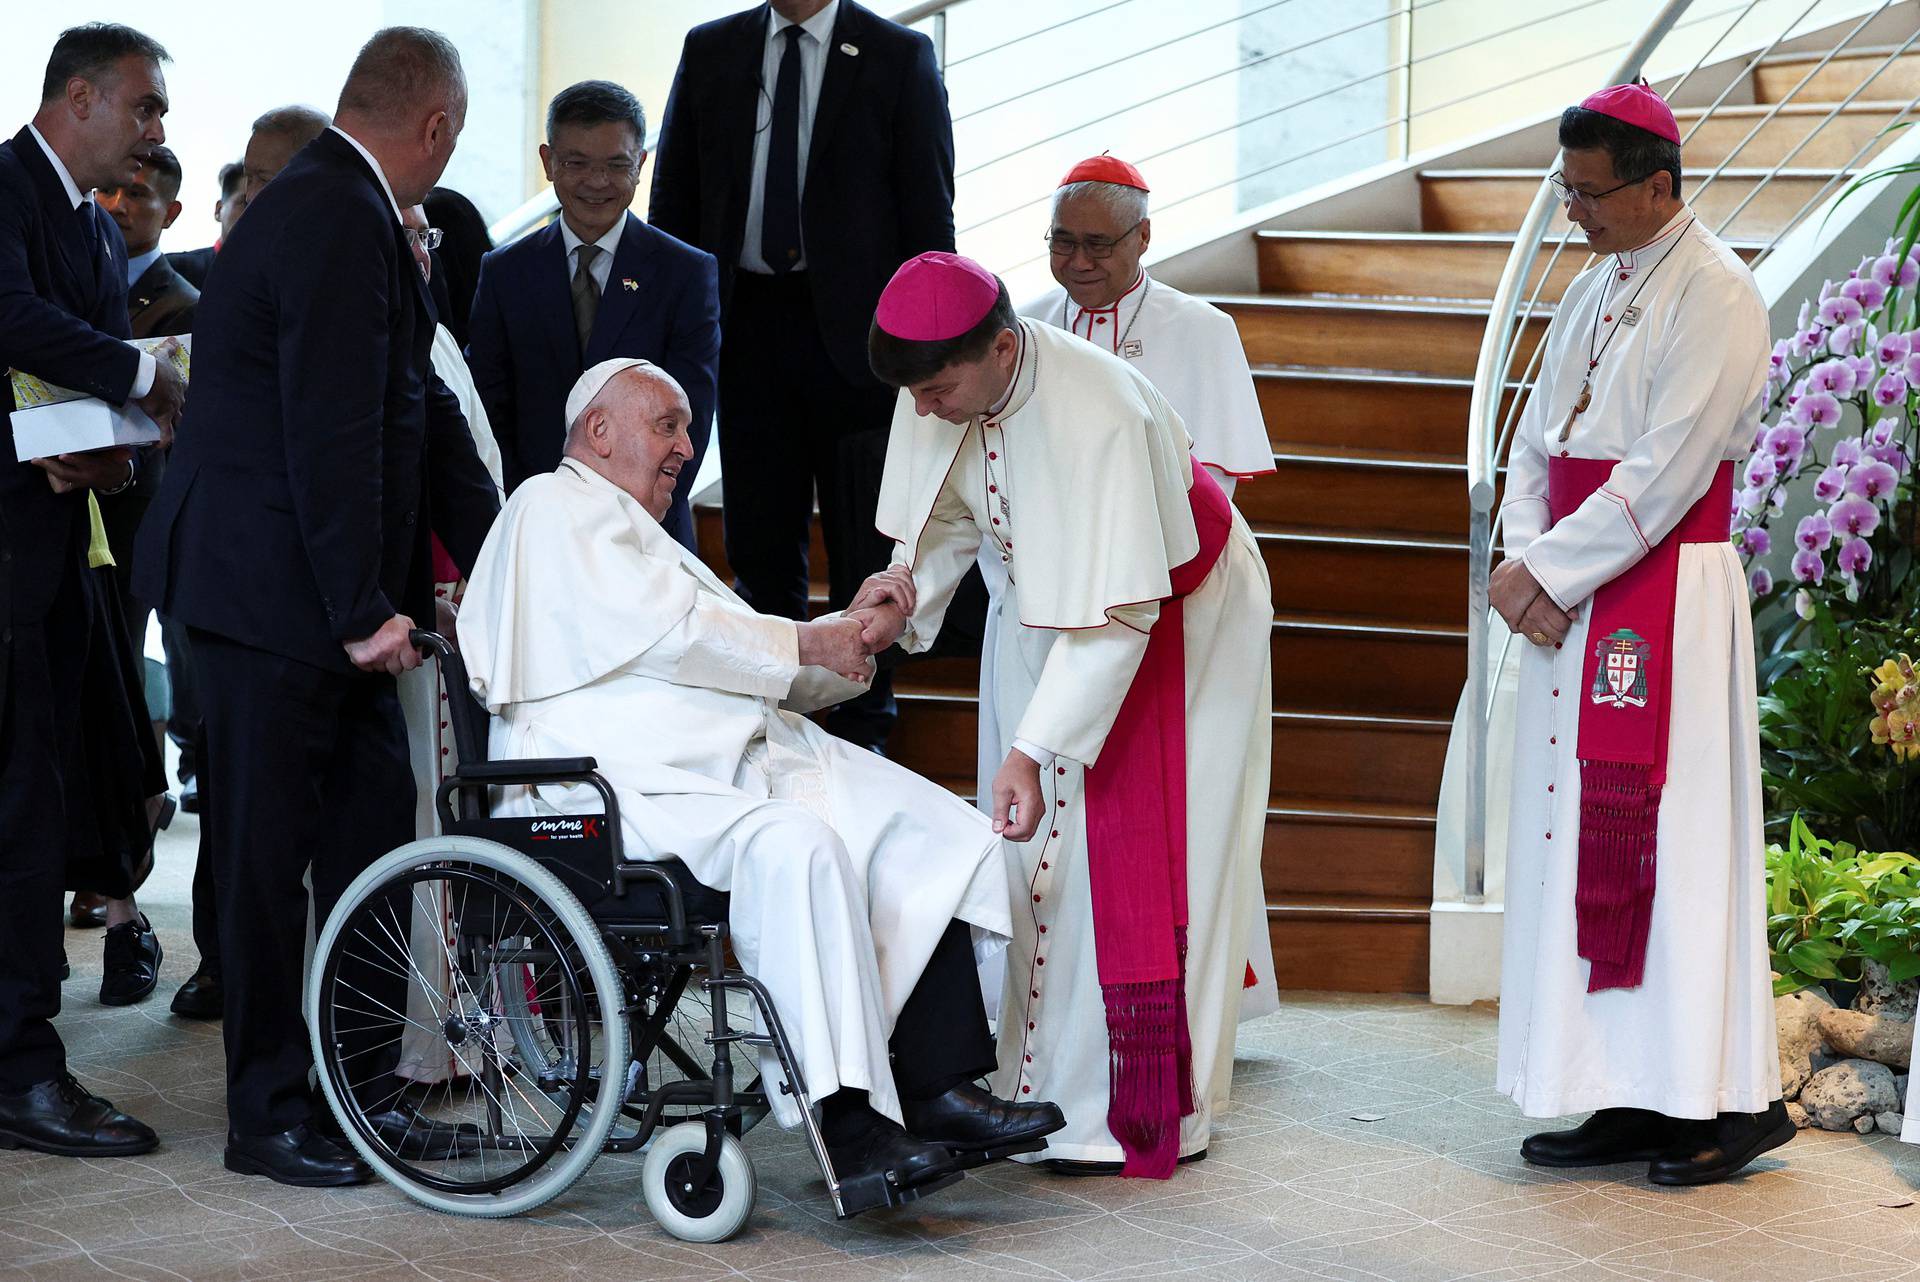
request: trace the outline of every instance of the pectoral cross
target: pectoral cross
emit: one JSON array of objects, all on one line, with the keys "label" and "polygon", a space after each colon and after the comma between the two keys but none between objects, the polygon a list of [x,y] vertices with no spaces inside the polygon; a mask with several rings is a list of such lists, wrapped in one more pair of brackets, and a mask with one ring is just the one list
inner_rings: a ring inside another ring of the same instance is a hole
[{"label": "pectoral cross", "polygon": [[[1590,377],[1584,379],[1578,396],[1573,405],[1557,438],[1561,443],[1569,439],[1575,419],[1589,407],[1592,399]],[[1594,367],[1590,364],[1590,371]]]}]

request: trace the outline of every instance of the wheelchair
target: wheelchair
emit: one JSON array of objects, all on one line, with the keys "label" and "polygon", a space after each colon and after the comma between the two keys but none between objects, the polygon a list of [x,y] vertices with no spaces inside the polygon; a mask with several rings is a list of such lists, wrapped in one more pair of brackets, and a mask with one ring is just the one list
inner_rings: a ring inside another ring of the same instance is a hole
[{"label": "wheelchair", "polygon": [[[835,1170],[780,1015],[761,983],[728,963],[727,897],[698,883],[681,863],[630,861],[623,856],[617,798],[590,758],[487,760],[487,711],[471,696],[462,659],[439,633],[415,631],[412,642],[437,660],[445,684],[456,759],[434,798],[441,835],[406,844],[379,859],[349,885],[320,932],[305,998],[319,1084],[348,1141],[377,1174],[419,1203],[455,1215],[498,1217],[530,1212],[573,1186],[601,1152],[643,1153],[641,1193],[652,1216],[673,1237],[702,1244],[726,1240],[744,1227],[755,1201],[756,1176],[741,1139],[772,1110],[768,1089],[790,1092],[837,1217],[904,1204],[961,1179],[957,1170],[917,1184],[903,1184],[892,1171],[841,1177]],[[498,819],[487,812],[490,788],[534,784],[582,784],[600,795],[600,814]],[[394,1107],[395,1092],[376,1099],[370,1083],[398,1083],[452,1142],[422,1143],[382,1131],[369,1119]],[[760,1052],[771,1052],[785,1082],[736,1084]],[[391,1068],[430,1059],[441,1082],[421,1090]]]}]

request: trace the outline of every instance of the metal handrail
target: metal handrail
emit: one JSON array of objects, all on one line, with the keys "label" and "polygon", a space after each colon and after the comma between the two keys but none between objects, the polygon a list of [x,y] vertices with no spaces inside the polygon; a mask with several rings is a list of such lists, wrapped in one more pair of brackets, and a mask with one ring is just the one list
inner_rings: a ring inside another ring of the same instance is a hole
[{"label": "metal handrail", "polygon": [[[1493,509],[1498,470],[1517,428],[1522,402],[1544,357],[1545,334],[1537,340],[1519,377],[1514,379],[1521,316],[1530,315],[1573,231],[1568,227],[1521,305],[1546,232],[1546,224],[1557,204],[1543,176],[1496,288],[1488,328],[1478,355],[1469,409],[1467,471],[1469,508],[1469,609],[1464,761],[1467,797],[1462,897],[1471,905],[1485,902],[1488,750],[1493,699],[1488,590],[1494,541],[1501,522]],[[1896,0],[1885,0],[1865,14],[1749,130],[1693,189],[1694,200],[1732,167],[1733,160],[1807,84]],[[1766,186],[1890,64],[1920,41],[1918,30],[1816,122],[1804,138],[1764,172],[1743,199],[1719,221],[1717,231],[1724,233]],[[1692,0],[1668,0],[1606,84],[1631,81],[1674,28]],[[1824,2],[1815,0],[1756,54],[1700,115],[1682,141],[1690,140],[1746,77]],[[1774,234],[1756,257],[1764,257],[1881,139],[1870,137]],[[1671,99],[1761,2],[1748,0],[1713,47],[1665,91]],[[1894,121],[1905,119],[1920,103],[1920,97],[1896,107]],[[1503,415],[1500,402],[1510,386],[1515,397]]]}]

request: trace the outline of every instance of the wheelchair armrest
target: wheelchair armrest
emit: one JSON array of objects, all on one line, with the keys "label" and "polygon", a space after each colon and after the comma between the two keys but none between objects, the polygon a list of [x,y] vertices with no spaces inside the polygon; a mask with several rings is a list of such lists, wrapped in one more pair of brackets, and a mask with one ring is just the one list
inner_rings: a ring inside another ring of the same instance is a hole
[{"label": "wheelchair armrest", "polygon": [[568,758],[512,759],[462,763],[453,777],[464,783],[492,782],[533,783],[578,780],[582,781],[597,770],[597,760],[590,756]]}]

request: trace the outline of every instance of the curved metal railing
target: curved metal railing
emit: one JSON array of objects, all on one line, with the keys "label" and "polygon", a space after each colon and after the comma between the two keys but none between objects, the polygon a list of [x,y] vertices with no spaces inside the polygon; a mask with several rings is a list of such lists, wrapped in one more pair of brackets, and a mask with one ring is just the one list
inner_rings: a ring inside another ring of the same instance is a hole
[{"label": "curved metal railing", "polygon": [[[1491,627],[1488,586],[1500,523],[1495,504],[1499,471],[1511,445],[1526,394],[1540,366],[1545,344],[1544,330],[1521,362],[1522,318],[1532,316],[1556,263],[1572,239],[1571,224],[1559,235],[1543,267],[1534,271],[1557,202],[1544,176],[1558,165],[1558,157],[1543,175],[1499,281],[1475,371],[1468,425],[1467,480],[1470,510],[1468,656],[1464,758],[1467,794],[1463,896],[1467,903],[1484,903],[1486,876],[1486,800],[1495,664],[1490,663]],[[1792,37],[1857,15],[1857,20],[1692,188],[1691,204],[1725,175],[1735,159],[1834,58],[1854,48],[1854,41],[1878,18],[1902,0],[1840,6],[1813,0],[1743,65],[1683,135],[1683,148],[1760,65]],[[1769,184],[1790,171],[1790,163],[1888,67],[1920,43],[1920,23],[1896,45],[1777,162],[1753,175],[1749,192],[1718,220],[1714,230],[1723,235]],[[1601,87],[1639,77],[1694,0],[1667,0]],[[1868,139],[1783,221],[1752,258],[1756,264],[1798,223],[1849,178],[1882,137],[1878,134]],[[1658,86],[1671,101],[1764,0],[1748,0],[1706,17],[1732,15],[1732,22],[1687,72]],[[1911,118],[1920,99],[1889,103],[1889,126]]]}]

